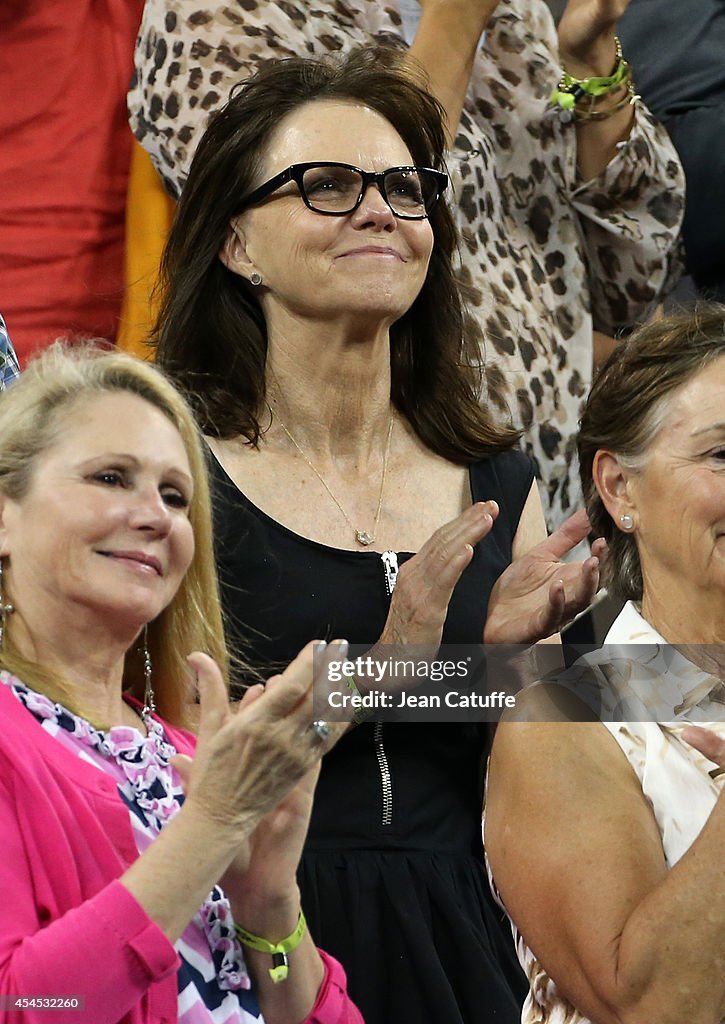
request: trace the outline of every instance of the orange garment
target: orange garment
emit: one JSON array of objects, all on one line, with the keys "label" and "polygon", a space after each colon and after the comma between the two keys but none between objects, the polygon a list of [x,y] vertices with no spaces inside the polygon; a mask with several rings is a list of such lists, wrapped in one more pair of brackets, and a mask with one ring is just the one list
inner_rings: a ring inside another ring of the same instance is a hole
[{"label": "orange garment", "polygon": [[0,44],[4,53],[0,129],[0,300],[21,360],[59,335],[115,337],[122,299],[125,206],[132,137],[127,122],[125,97],[133,68],[133,50],[144,0],[2,0],[0,7]]},{"label": "orange garment", "polygon": [[162,252],[171,224],[176,203],[168,196],[147,152],[134,140],[128,191],[125,262],[126,272],[126,289],[117,343],[122,348],[146,359],[151,359],[152,355],[146,342],[155,318],[158,304],[154,291]]}]

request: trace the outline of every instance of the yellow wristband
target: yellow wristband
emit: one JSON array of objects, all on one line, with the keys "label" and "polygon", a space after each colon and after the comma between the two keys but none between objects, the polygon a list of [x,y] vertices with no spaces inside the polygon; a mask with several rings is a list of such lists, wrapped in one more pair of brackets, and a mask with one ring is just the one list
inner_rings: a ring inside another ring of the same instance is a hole
[{"label": "yellow wristband", "polygon": [[[367,708],[360,705],[355,710],[352,717],[352,724],[359,725],[366,721],[371,716],[373,712],[372,708]],[[346,684],[352,695],[362,699],[362,694],[361,694],[356,680],[354,676],[345,676]]]},{"label": "yellow wristband", "polygon": [[307,927],[306,921],[302,909],[300,909],[297,925],[291,934],[277,943],[272,943],[265,939],[249,932],[240,925],[236,925],[236,932],[240,942],[247,947],[259,952],[266,953],[272,956],[273,964],[269,971],[269,975],[275,984],[287,979],[289,971],[289,963],[287,954],[294,950],[300,944]]}]

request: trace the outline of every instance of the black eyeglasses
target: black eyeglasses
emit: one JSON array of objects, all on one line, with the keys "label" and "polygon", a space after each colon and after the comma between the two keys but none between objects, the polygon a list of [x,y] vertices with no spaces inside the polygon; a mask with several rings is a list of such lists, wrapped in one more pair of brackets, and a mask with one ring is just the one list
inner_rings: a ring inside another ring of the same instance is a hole
[{"label": "black eyeglasses", "polygon": [[331,162],[309,162],[292,165],[257,188],[242,202],[241,209],[256,204],[290,181],[296,182],[302,199],[309,209],[324,215],[339,216],[351,213],[359,206],[368,187],[373,183],[377,186],[383,198],[395,216],[402,219],[424,219],[448,185],[448,176],[443,172],[428,168],[411,166],[400,166],[377,172],[369,172],[345,163]]}]

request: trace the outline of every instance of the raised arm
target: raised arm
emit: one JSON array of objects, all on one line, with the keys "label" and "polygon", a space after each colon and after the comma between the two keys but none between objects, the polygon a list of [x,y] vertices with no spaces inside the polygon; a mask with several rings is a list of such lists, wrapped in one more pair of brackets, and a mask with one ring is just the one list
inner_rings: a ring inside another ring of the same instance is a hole
[{"label": "raised arm", "polygon": [[[584,16],[590,7],[611,10],[615,0],[597,5],[593,0],[571,0],[569,22],[563,22],[561,40],[544,0],[501,0],[490,18],[484,46],[478,51],[462,124],[470,152],[482,147],[482,138],[494,139],[496,171],[507,213],[541,258],[557,253],[557,239],[564,255],[575,245],[584,257],[590,291],[593,327],[605,335],[612,336],[648,316],[679,270],[678,236],[684,208],[684,175],[675,150],[664,128],[656,122],[641,101],[625,107],[610,119],[578,126],[563,122],[549,99],[559,83],[563,64],[569,71],[612,70],[614,48],[611,12],[602,29],[595,31]],[[484,202],[487,186],[473,193],[472,202]],[[586,39],[595,39],[593,54],[587,55]],[[595,150],[587,152],[589,136],[598,140]],[[632,67],[636,86],[637,66]]]},{"label": "raised arm", "polygon": [[[655,299],[679,273],[679,251],[676,244],[684,211],[684,177],[678,156],[664,130],[640,102],[625,105],[606,119],[575,122],[578,177],[585,184],[573,194],[574,206],[581,215],[588,256],[595,326],[609,335],[642,319],[651,311]],[[557,30],[561,66],[578,78],[610,75],[614,64],[616,23],[628,6],[630,0],[569,0]],[[637,68],[633,68],[635,87]]]},{"label": "raised arm", "polygon": [[[629,0],[569,0],[558,27],[560,61],[564,69],[577,79],[610,76],[616,63],[615,31],[617,22],[628,6]],[[616,154],[618,144],[628,137],[634,122],[634,106],[627,104],[604,119],[575,122],[577,137],[577,161],[581,177],[584,181],[594,178],[603,171]],[[604,100],[603,109],[613,105]]]},{"label": "raised arm", "polygon": [[449,144],[455,139],[472,72],[480,38],[486,27],[492,12],[498,4],[498,0],[421,0],[422,15],[410,52],[424,68],[430,83],[430,89],[442,105],[446,113],[446,126]]}]

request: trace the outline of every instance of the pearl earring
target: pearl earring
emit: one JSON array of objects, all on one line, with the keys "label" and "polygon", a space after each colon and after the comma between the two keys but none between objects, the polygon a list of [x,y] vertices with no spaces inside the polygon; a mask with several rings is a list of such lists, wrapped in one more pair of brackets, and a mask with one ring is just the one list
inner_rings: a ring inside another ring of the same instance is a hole
[{"label": "pearl earring", "polygon": [[259,272],[255,271],[250,276],[249,281],[253,286],[258,287],[262,282],[262,277]]},{"label": "pearl earring", "polygon": [[624,531],[629,532],[633,530],[634,526],[634,522],[633,517],[629,514],[622,514],[619,518],[620,525]]}]

